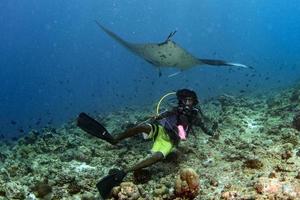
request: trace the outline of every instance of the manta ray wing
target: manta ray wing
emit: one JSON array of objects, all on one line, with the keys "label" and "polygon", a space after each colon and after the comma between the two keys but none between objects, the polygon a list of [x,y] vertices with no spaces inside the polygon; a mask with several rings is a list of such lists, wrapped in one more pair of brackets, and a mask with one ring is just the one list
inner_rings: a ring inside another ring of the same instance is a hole
[{"label": "manta ray wing", "polygon": [[182,69],[187,69],[187,68],[201,64],[203,64],[199,59],[195,57],[182,48],[178,46],[174,41],[168,40],[162,43],[158,44],[154,43],[138,44],[131,43],[123,39],[113,32],[109,30],[102,25],[96,21],[96,22],[101,29],[116,41],[123,46],[135,54],[139,56],[155,66],[160,67],[174,67]]}]

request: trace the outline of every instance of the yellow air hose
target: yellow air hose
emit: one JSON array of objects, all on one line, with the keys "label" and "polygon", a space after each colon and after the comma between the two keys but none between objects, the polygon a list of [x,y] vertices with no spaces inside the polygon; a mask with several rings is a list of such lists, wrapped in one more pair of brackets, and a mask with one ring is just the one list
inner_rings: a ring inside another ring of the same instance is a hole
[{"label": "yellow air hose", "polygon": [[[156,114],[159,115],[160,114],[159,111],[161,102],[168,96],[171,95],[176,94],[176,92],[171,92],[166,94],[159,100],[159,101],[156,108]],[[153,118],[150,118],[152,117],[148,118],[148,119],[144,121],[139,123],[137,126],[138,126],[145,123]]]},{"label": "yellow air hose", "polygon": [[159,115],[159,111],[161,102],[168,96],[171,95],[176,94],[176,92],[172,92],[165,94],[159,101],[156,108],[156,114]]}]

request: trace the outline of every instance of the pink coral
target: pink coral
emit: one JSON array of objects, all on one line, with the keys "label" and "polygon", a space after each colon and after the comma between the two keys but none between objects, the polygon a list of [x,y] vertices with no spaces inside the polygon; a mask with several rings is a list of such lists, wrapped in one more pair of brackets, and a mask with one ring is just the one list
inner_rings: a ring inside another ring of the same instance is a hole
[{"label": "pink coral", "polygon": [[227,192],[223,192],[221,195],[221,199],[228,200],[230,200],[237,199],[238,195],[239,194],[235,191],[225,191]]},{"label": "pink coral", "polygon": [[189,168],[185,168],[180,171],[180,175],[178,177],[176,181],[175,188],[175,195],[178,197],[183,197],[185,198],[192,199],[194,198],[198,195],[200,187],[199,182],[199,177],[198,175],[193,169]]},{"label": "pink coral", "polygon": [[275,178],[270,179],[265,177],[261,177],[258,181],[254,186],[255,190],[256,188],[257,193],[261,194],[270,195],[285,196],[293,198],[299,198],[300,196],[300,184],[296,181],[290,181],[292,180],[284,181],[280,181],[279,179]]}]

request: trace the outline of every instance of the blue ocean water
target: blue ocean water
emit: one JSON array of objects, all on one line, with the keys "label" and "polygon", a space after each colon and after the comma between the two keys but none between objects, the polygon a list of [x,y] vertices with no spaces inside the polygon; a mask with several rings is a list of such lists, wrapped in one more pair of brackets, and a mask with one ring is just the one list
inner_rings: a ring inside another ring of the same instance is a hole
[{"label": "blue ocean water", "polygon": [[[59,126],[65,122],[75,118],[79,112],[107,112],[121,109],[127,106],[144,106],[155,103],[166,92],[186,87],[196,90],[202,100],[225,93],[238,95],[241,90],[247,93],[268,91],[294,84],[300,77],[299,55],[300,45],[300,1],[296,0],[283,1],[277,0],[201,0],[175,0],[153,1],[135,0],[99,0],[81,1],[77,0],[65,1],[53,0],[49,1],[29,0],[25,1],[11,0],[2,0],[0,4],[0,112],[0,135],[7,137],[17,137],[27,133],[31,128],[38,129],[48,125]],[[254,66],[255,70],[208,67],[195,67],[171,78],[167,76],[177,71],[173,69],[163,69],[161,78],[156,68],[131,53],[110,38],[95,25],[95,19],[125,39],[132,42],[163,42],[171,31],[178,30],[173,40],[192,53],[201,58],[222,59]]]}]

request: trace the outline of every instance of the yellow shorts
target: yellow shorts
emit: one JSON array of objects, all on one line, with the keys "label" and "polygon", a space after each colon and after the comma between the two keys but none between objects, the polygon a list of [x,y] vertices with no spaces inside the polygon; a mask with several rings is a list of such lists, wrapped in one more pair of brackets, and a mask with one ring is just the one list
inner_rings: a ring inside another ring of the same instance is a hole
[{"label": "yellow shorts", "polygon": [[154,141],[154,143],[152,147],[151,152],[161,152],[164,156],[165,158],[174,148],[174,146],[171,141],[170,138],[166,132],[165,128],[163,126],[154,124],[151,124],[151,131],[148,136],[147,139],[153,139]]}]

